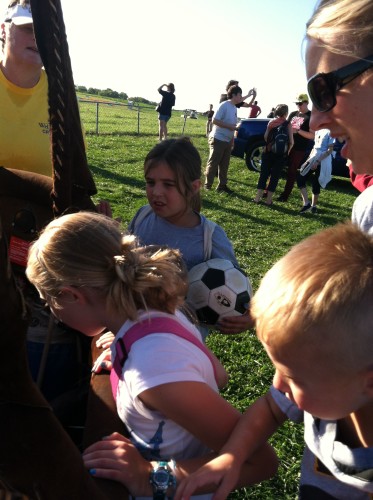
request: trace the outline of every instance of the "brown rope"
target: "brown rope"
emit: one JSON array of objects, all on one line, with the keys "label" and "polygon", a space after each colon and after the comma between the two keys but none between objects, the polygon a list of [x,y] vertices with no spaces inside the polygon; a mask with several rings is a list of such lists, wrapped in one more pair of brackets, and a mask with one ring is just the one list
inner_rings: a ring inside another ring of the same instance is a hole
[{"label": "brown rope", "polygon": [[48,93],[52,159],[53,165],[53,209],[56,216],[73,207],[84,209],[96,210],[90,196],[97,192],[92,175],[88,167],[72,71],[65,28],[60,0],[30,0],[33,17],[36,42],[48,77]]}]

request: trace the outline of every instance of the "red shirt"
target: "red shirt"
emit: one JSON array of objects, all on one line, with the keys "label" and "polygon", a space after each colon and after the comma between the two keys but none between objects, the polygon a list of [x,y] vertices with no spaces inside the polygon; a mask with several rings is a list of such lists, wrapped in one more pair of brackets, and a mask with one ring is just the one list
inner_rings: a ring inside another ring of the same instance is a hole
[{"label": "red shirt", "polygon": [[361,192],[362,192],[368,187],[372,185],[373,185],[373,175],[365,174],[357,174],[353,171],[352,164],[349,164],[350,178],[353,186]]},{"label": "red shirt", "polygon": [[249,118],[253,118],[257,117],[260,112],[261,112],[261,108],[257,105],[253,104],[249,107],[251,107],[250,114],[249,113]]}]

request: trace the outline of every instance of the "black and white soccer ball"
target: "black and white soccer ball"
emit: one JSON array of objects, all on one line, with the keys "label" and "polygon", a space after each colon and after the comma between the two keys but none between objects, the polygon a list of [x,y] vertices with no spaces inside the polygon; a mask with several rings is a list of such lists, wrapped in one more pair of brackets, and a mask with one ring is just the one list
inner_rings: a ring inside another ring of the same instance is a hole
[{"label": "black and white soccer ball", "polygon": [[193,267],[189,272],[189,287],[186,301],[192,307],[201,323],[211,326],[216,325],[221,318],[228,316],[238,316],[244,314],[247,310],[248,305],[252,296],[252,289],[250,281],[243,271],[228,260],[219,258],[215,258],[199,264]]}]

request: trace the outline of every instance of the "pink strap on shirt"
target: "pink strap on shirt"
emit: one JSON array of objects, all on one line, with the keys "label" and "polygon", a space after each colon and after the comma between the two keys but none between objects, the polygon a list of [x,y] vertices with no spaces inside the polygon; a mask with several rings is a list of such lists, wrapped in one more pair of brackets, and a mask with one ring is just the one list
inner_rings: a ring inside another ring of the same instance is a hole
[{"label": "pink strap on shirt", "polygon": [[153,333],[170,333],[187,340],[202,350],[212,363],[215,379],[217,382],[217,375],[214,361],[211,353],[206,346],[176,319],[164,317],[153,317],[137,323],[127,330],[123,336],[118,339],[115,346],[116,352],[113,365],[110,376],[110,380],[114,398],[116,401],[117,389],[122,373],[123,366],[133,343],[146,336]]}]

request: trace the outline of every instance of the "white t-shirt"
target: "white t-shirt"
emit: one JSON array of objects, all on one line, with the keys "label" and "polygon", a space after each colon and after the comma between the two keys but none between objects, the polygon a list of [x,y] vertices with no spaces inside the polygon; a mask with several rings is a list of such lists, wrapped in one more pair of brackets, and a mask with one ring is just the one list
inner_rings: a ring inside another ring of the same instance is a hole
[{"label": "white t-shirt", "polygon": [[[220,120],[232,125],[232,126],[237,124],[237,107],[229,101],[223,101],[219,106],[215,114],[214,119]],[[226,142],[230,142],[234,135],[234,131],[226,128],[220,127],[214,124],[211,132],[209,137],[212,137],[218,140]]]},{"label": "white t-shirt", "polygon": [[359,226],[361,230],[373,236],[373,186],[369,186],[357,197],[354,203],[352,211],[352,221]]},{"label": "white t-shirt", "polygon": [[[144,406],[138,397],[145,390],[171,382],[194,381],[208,384],[213,390],[218,391],[211,362],[204,352],[189,341],[172,334],[159,332],[148,335],[137,341],[132,345],[118,384],[117,401],[118,414],[125,424],[130,434],[130,438],[145,459],[152,460],[167,460],[171,458],[177,461],[182,458],[190,458],[203,455],[210,451],[207,447],[191,434],[161,413],[151,410]],[[143,312],[139,315],[139,321],[154,316],[162,316],[176,319],[197,338],[201,341],[201,336],[197,328],[189,322],[185,316],[178,312],[175,316],[153,311]],[[115,343],[135,322],[127,321],[122,327],[116,336],[112,349],[115,350]],[[212,494],[192,497],[204,500],[210,499]]]}]

